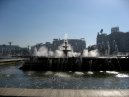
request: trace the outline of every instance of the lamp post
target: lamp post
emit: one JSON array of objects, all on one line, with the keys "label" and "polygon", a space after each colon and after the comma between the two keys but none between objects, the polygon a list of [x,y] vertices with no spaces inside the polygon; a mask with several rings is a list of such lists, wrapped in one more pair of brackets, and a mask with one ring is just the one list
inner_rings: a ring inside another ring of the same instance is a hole
[{"label": "lamp post", "polygon": [[30,49],[29,51],[30,45],[28,45],[28,53],[30,56]]},{"label": "lamp post", "polygon": [[11,53],[11,48],[12,42],[8,42],[10,47],[10,56],[12,52]]}]

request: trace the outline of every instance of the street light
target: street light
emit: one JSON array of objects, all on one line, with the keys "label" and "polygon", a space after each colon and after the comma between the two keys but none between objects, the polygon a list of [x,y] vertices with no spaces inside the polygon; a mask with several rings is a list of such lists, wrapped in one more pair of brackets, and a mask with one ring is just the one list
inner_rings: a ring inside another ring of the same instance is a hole
[{"label": "street light", "polygon": [[11,46],[12,42],[8,42],[10,47],[10,56],[11,54]]}]

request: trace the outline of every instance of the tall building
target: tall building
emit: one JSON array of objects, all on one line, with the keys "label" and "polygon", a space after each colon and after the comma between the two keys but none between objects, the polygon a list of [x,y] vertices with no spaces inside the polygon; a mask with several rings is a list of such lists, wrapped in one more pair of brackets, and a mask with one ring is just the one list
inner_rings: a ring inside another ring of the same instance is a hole
[{"label": "tall building", "polygon": [[107,46],[108,40],[108,35],[104,33],[98,33],[97,38],[97,44],[96,44],[99,51],[101,55],[104,55],[106,52],[108,48]]},{"label": "tall building", "polygon": [[104,33],[99,34],[101,33],[98,33],[97,38],[97,47],[99,51],[101,54],[102,55],[104,55],[108,53],[110,54],[114,54],[118,52],[122,52],[124,53],[129,52],[129,32],[125,32],[119,31],[119,27],[115,27],[111,28],[111,34],[108,35]]}]

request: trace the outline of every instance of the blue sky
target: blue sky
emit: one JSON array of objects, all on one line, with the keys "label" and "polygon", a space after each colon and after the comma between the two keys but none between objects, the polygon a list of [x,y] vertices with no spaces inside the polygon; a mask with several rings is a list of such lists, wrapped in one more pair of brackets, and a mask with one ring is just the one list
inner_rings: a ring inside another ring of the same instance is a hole
[{"label": "blue sky", "polygon": [[68,35],[68,38],[85,38],[86,42],[87,45],[91,45],[96,43],[96,40],[97,32],[99,32],[101,28],[103,28],[105,33],[109,34],[111,29],[111,27],[119,26],[121,31],[125,31],[125,32],[129,31],[129,4],[128,0],[0,0],[0,44],[6,44],[10,41],[14,44],[19,45],[25,47],[28,45],[34,45],[37,43],[44,43],[48,41],[52,42],[53,38],[64,38],[65,33],[69,34]]}]

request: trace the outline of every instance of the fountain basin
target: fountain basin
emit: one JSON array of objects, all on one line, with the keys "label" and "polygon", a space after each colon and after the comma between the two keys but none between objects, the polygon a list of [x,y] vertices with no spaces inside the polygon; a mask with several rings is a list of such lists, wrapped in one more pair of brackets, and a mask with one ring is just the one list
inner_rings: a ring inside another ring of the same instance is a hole
[{"label": "fountain basin", "polygon": [[129,59],[128,57],[122,58],[124,57],[73,57],[57,58],[42,57],[32,56],[34,57],[30,57],[29,60],[26,61],[20,69],[25,70],[34,70],[49,71],[47,70],[54,71],[108,71],[106,70],[111,71],[122,71],[120,70],[124,71],[128,71],[129,69]]}]

